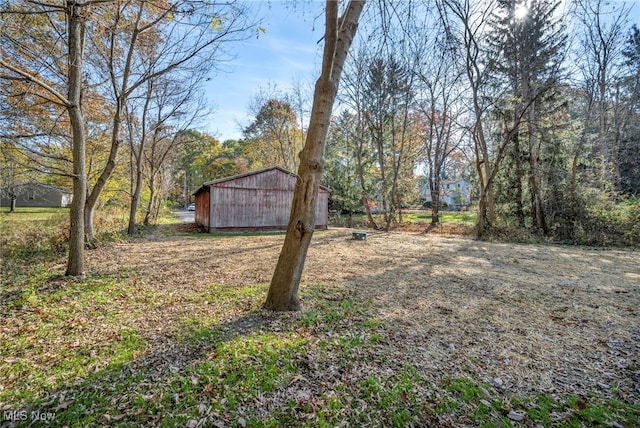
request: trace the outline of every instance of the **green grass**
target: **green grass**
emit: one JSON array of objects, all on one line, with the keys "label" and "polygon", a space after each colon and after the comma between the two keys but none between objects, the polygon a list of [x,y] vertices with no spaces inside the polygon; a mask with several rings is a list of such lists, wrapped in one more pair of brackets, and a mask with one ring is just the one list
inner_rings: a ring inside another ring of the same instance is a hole
[{"label": "green grass", "polygon": [[[519,396],[492,389],[489,385],[467,377],[436,380],[412,365],[394,366],[394,356],[381,348],[379,338],[393,326],[371,315],[368,303],[350,297],[345,290],[316,284],[304,288],[301,296],[307,308],[304,313],[275,315],[263,312],[259,307],[267,285],[232,287],[212,285],[183,299],[185,306],[207,301],[230,309],[243,307],[240,319],[224,322],[214,314],[185,313],[179,320],[175,348],[148,351],[146,339],[131,325],[130,313],[118,310],[113,298],[126,294],[133,301],[150,305],[161,304],[160,297],[139,293],[130,287],[133,272],[90,278],[46,291],[36,283],[47,280],[46,273],[38,269],[28,291],[13,316],[21,315],[25,328],[20,336],[0,336],[3,359],[0,365],[4,388],[0,393],[0,405],[17,410],[27,405],[53,417],[50,426],[212,426],[217,424],[254,427],[364,425],[400,427],[463,424],[482,427],[521,426],[507,416],[511,410],[523,415],[526,426],[582,427],[606,425],[612,421],[635,427],[639,421],[639,406],[596,396],[586,398],[574,396],[552,397],[547,395]],[[83,341],[84,334],[91,326],[82,319],[100,316],[107,325],[108,339],[102,344]],[[52,362],[37,347],[56,353]],[[29,426],[28,420],[16,426]]]},{"label": "green grass", "polygon": [[[456,228],[460,230],[471,230],[474,226],[477,218],[477,214],[475,210],[461,212],[451,211],[440,211],[439,216],[441,227],[446,228]],[[417,225],[424,225],[425,229],[431,222],[432,218],[430,210],[412,210],[402,212],[402,223],[398,226]],[[345,227],[365,227],[367,222],[365,214],[353,214],[350,219],[346,216],[337,216],[330,219],[330,225]],[[377,214],[372,216],[379,222],[383,221],[383,214]]]},{"label": "green grass", "polygon": [[[373,426],[584,427],[612,425],[639,426],[640,410],[635,397],[627,401],[587,391],[582,396],[539,393],[525,395],[494,389],[480,379],[459,376],[448,378],[442,371],[429,369],[420,361],[398,357],[415,351],[390,337],[395,328],[393,318],[382,318],[372,310],[371,302],[354,297],[346,286],[303,283],[300,294],[306,311],[292,314],[274,314],[260,309],[267,292],[267,284],[222,285],[209,282],[190,289],[170,281],[157,287],[133,269],[124,267],[118,270],[77,279],[61,277],[52,267],[55,262],[44,258],[34,264],[31,259],[16,257],[11,271],[2,273],[0,317],[0,408],[19,411],[27,408],[51,419],[48,425],[78,427],[201,426],[296,427]],[[511,411],[523,416],[522,423],[508,418]],[[1,414],[0,425],[5,425],[9,414]],[[15,425],[30,426],[30,418]]]},{"label": "green grass", "polygon": [[[456,212],[452,211],[439,211],[439,217],[441,224],[450,224],[463,225],[471,227],[475,225],[476,218],[477,216],[475,211]],[[414,211],[403,213],[403,221],[408,224],[426,224],[431,222],[432,216],[430,210],[420,211],[421,212]]]}]

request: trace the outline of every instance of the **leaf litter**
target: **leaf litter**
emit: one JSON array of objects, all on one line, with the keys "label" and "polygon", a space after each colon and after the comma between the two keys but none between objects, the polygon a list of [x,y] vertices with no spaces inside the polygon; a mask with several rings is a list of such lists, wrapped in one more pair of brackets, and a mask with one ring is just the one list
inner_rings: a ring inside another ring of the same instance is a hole
[{"label": "leaf litter", "polygon": [[[461,237],[398,232],[368,232],[367,241],[351,240],[351,230],[337,228],[313,234],[300,289],[305,307],[320,311],[325,303],[357,302],[361,308],[328,325],[324,319],[296,331],[307,343],[304,352],[293,355],[300,372],[283,384],[247,399],[246,408],[264,416],[284,408],[292,398],[310,421],[331,397],[347,401],[341,412],[371,412],[372,401],[344,394],[344,384],[361,386],[398,378],[409,366],[424,382],[407,389],[421,401],[412,405],[428,410],[441,398],[437,388],[448,380],[464,376],[484,385],[480,391],[484,406],[508,393],[527,397],[540,392],[549,396],[597,394],[640,405],[640,256],[637,251],[549,245],[526,245],[478,241]],[[143,240],[104,246],[88,253],[87,271],[96,276],[116,277],[126,285],[95,308],[76,309],[77,315],[60,328],[52,328],[47,340],[56,347],[97,349],[114,340],[125,325],[143,339],[145,349],[134,355],[128,370],[143,374],[138,389],[151,392],[147,399],[163,395],[153,385],[167,377],[186,373],[196,362],[212,358],[218,339],[202,339],[194,346],[180,341],[187,321],[220,328],[221,338],[237,337],[258,331],[287,335],[306,313],[276,314],[259,309],[283,242],[283,235],[233,236],[168,236],[157,234]],[[2,326],[1,340],[21,337],[51,313],[27,313],[18,308],[3,316],[15,322]],[[46,371],[53,357],[51,349],[34,347],[22,355],[2,355],[3,364],[19,357]],[[506,403],[503,412],[508,418],[519,423],[526,416]],[[16,379],[0,382],[3,393],[22,388]],[[342,339],[372,345],[350,347],[348,355],[341,353]],[[465,420],[438,416],[436,423],[463,425]],[[65,329],[82,332],[73,343],[65,339]],[[201,402],[198,407],[204,419],[216,416]],[[247,287],[260,287],[258,291],[238,299],[238,293]],[[116,420],[127,410],[115,408],[106,420]],[[244,426],[247,417],[239,413],[234,424]],[[63,395],[56,405],[66,407],[71,403]],[[94,360],[92,370],[100,370],[105,364]],[[0,402],[2,409],[24,403]],[[62,303],[74,307],[73,295]],[[189,376],[194,386],[201,380],[195,375]],[[199,426],[202,421],[190,420],[187,425]],[[398,396],[407,400],[407,390]]]}]

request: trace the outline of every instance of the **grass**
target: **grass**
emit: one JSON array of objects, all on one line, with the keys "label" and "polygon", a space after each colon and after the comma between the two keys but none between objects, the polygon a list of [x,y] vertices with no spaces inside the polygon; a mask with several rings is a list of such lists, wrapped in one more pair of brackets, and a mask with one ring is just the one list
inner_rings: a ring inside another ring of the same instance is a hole
[{"label": "grass", "polygon": [[[397,347],[386,338],[394,326],[372,313],[370,302],[353,297],[345,287],[306,283],[300,291],[306,310],[296,314],[273,314],[260,308],[267,290],[267,284],[226,285],[207,283],[177,291],[172,286],[152,288],[147,279],[132,269],[89,275],[79,280],[56,275],[55,261],[41,257],[39,263],[17,251],[12,262],[13,271],[2,273],[0,323],[0,425],[16,421],[16,426],[37,425],[34,418],[48,418],[48,426],[111,426],[122,427],[155,426],[326,427],[341,426],[464,426],[497,427],[512,426],[583,427],[640,424],[640,405],[594,394],[564,396],[547,393],[523,395],[496,388],[480,379],[437,375],[398,360]],[[155,310],[160,316],[156,324],[146,326]]]},{"label": "grass", "polygon": [[[570,427],[603,426],[614,421],[635,427],[639,422],[640,407],[603,397],[514,396],[471,378],[453,378],[434,383],[412,366],[394,367],[393,355],[382,352],[377,338],[387,325],[369,314],[367,303],[350,298],[344,290],[327,288],[319,284],[305,288],[302,296],[309,308],[303,313],[276,315],[262,311],[258,304],[268,288],[264,285],[229,288],[213,285],[203,293],[190,296],[195,301],[206,299],[230,309],[242,306],[240,319],[225,323],[214,317],[183,317],[182,334],[176,336],[176,348],[162,351],[171,360],[167,364],[144,362],[147,343],[113,301],[116,296],[134,292],[129,286],[130,274],[89,278],[49,291],[35,285],[39,281],[60,281],[37,269],[29,292],[23,295],[18,308],[5,315],[24,324],[20,336],[1,335],[0,344],[2,349],[0,407],[51,415],[51,426],[216,426],[293,426],[380,425],[397,427],[443,423],[491,427],[521,425],[508,415],[521,414],[527,426],[553,426]],[[104,321],[105,343],[84,342],[87,320],[99,312]],[[153,296],[131,297],[147,302]],[[33,420],[27,419],[16,426],[28,426]]]},{"label": "grass", "polygon": [[[439,230],[443,232],[469,233],[475,225],[477,216],[475,210],[461,212],[457,211],[440,211],[439,216],[440,223]],[[402,224],[395,225],[397,229],[417,227],[426,228],[431,222],[432,217],[430,210],[410,210],[402,212]],[[330,225],[340,227],[365,227],[367,222],[365,214],[355,214],[350,217],[345,215],[330,217]],[[379,223],[383,221],[383,214],[377,214],[373,216]]]},{"label": "grass", "polygon": [[[453,224],[469,226],[471,227],[475,225],[477,215],[475,211],[455,212],[457,211],[439,211],[439,218],[442,224]],[[430,210],[423,211],[411,211],[403,214],[403,221],[409,224],[426,224],[431,222],[432,216]]]}]

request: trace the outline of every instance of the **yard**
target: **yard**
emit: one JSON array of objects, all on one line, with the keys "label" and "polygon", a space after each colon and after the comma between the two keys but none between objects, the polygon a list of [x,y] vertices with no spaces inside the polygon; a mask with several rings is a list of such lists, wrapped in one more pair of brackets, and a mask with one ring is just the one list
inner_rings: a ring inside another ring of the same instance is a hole
[{"label": "yard", "polygon": [[271,313],[261,308],[283,238],[282,234],[222,236],[191,233],[186,225],[163,225],[145,239],[105,245],[89,252],[85,279],[63,278],[65,257],[32,265],[24,261],[3,259],[0,320],[0,406],[4,422],[27,426],[36,417],[55,426],[430,426],[637,426],[640,422],[640,255],[637,251],[482,242],[460,237],[402,232],[369,232],[366,241],[351,240],[352,229],[335,228],[314,234],[300,290],[305,310],[300,313]]}]

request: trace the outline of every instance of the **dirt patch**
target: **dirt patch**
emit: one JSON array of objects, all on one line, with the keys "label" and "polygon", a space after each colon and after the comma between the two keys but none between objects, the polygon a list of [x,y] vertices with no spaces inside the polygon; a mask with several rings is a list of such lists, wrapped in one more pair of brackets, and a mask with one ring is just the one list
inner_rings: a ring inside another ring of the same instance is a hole
[{"label": "dirt patch", "polygon": [[[313,235],[300,290],[318,285],[344,289],[353,298],[367,302],[369,309],[367,317],[380,322],[380,345],[386,355],[393,355],[397,366],[409,364],[425,375],[440,379],[464,375],[494,385],[496,389],[509,389],[527,394],[532,392],[584,394],[589,390],[637,404],[640,399],[640,253],[632,250],[605,250],[565,246],[492,243],[457,237],[403,232],[369,232],[366,241],[351,240],[352,229],[332,229]],[[143,312],[134,321],[154,349],[167,339],[163,329],[175,313],[206,311],[210,315],[215,309],[201,309],[207,303],[178,298],[182,290],[194,291],[211,284],[233,287],[269,282],[284,238],[282,234],[253,236],[203,236],[170,237],[104,247],[89,254],[88,269],[97,272],[111,273],[127,269],[135,271],[146,283],[145,287],[171,288],[174,301]],[[217,315],[221,321],[238,316],[220,308]]]}]

